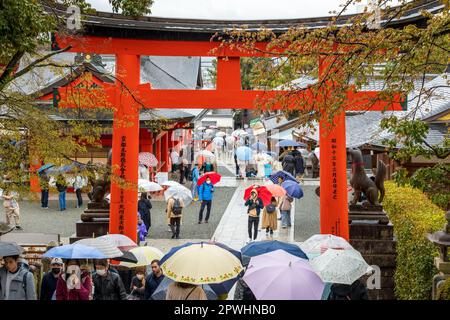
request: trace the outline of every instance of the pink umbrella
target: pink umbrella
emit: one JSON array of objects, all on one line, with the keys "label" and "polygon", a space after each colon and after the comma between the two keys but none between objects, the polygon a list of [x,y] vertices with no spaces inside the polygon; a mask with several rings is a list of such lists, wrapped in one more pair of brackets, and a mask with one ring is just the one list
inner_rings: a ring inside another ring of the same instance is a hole
[{"label": "pink umbrella", "polygon": [[143,152],[139,153],[139,163],[147,166],[148,167],[152,167],[157,166],[158,162],[158,161],[154,155],[152,153],[148,152]]},{"label": "pink umbrella", "polygon": [[321,300],[325,285],[318,275],[316,274],[308,261],[290,254],[282,250],[278,250],[257,256],[251,258],[249,265],[243,279],[258,300]]},{"label": "pink umbrella", "polygon": [[284,188],[277,184],[269,184],[265,186],[274,197],[281,197],[285,195],[286,194],[286,190]]}]

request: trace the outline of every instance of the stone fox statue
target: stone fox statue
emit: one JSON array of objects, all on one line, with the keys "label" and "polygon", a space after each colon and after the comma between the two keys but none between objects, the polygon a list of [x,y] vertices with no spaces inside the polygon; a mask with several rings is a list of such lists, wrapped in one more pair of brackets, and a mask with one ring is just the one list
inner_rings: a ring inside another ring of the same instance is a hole
[{"label": "stone fox statue", "polygon": [[[383,200],[385,192],[384,183],[386,168],[385,164],[380,160],[379,160],[375,179],[373,180],[368,177],[365,172],[362,154],[358,148],[347,149],[347,154],[351,155],[352,163],[352,177],[351,175],[350,183],[354,190],[354,197],[351,203],[353,205],[360,201],[361,196],[361,192],[364,192],[370,204],[375,205],[381,204]],[[380,192],[380,196],[378,198],[378,192]]]},{"label": "stone fox statue", "polygon": [[112,149],[110,149],[108,153],[107,167],[103,179],[99,179],[95,180],[90,178],[90,182],[92,186],[92,191],[87,194],[92,203],[101,203],[105,204],[106,200],[105,199],[105,195],[109,192],[110,188],[110,176],[112,156]]}]

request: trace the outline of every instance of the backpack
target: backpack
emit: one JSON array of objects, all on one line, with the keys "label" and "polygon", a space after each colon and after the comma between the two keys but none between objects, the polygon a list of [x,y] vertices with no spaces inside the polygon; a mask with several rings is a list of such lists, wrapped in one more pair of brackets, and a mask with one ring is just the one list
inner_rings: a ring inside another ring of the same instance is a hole
[{"label": "backpack", "polygon": [[276,208],[275,206],[276,205],[270,204],[266,206],[266,212],[270,214],[274,212],[275,212]]},{"label": "backpack", "polygon": [[181,215],[182,213],[182,207],[179,199],[174,199],[174,203],[172,209],[172,213],[175,215]]}]

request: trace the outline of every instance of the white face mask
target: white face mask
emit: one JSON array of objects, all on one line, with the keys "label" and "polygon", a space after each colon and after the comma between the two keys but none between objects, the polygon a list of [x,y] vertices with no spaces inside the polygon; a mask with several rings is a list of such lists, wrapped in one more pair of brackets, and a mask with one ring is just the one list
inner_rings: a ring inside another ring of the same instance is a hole
[{"label": "white face mask", "polygon": [[211,181],[206,181],[207,184],[211,184]]},{"label": "white face mask", "polygon": [[106,269],[102,269],[102,270],[97,269],[96,272],[98,275],[102,276],[106,275],[107,270]]},{"label": "white face mask", "polygon": [[142,280],[143,280],[144,276],[145,275],[139,274],[137,275],[137,279]]}]

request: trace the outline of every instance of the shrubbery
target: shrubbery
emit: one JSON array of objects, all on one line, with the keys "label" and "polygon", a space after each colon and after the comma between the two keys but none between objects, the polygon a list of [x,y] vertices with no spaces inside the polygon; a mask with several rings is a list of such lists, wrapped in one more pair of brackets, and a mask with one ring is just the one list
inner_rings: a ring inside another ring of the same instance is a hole
[{"label": "shrubbery", "polygon": [[437,272],[434,263],[434,257],[438,255],[437,247],[426,238],[426,234],[442,230],[445,224],[445,212],[429,200],[426,195],[419,190],[408,186],[397,186],[392,180],[385,183],[386,191],[386,196],[383,205],[390,219],[394,226],[394,232],[397,242],[397,266],[395,276],[396,295],[397,299],[431,299],[432,279]]}]

